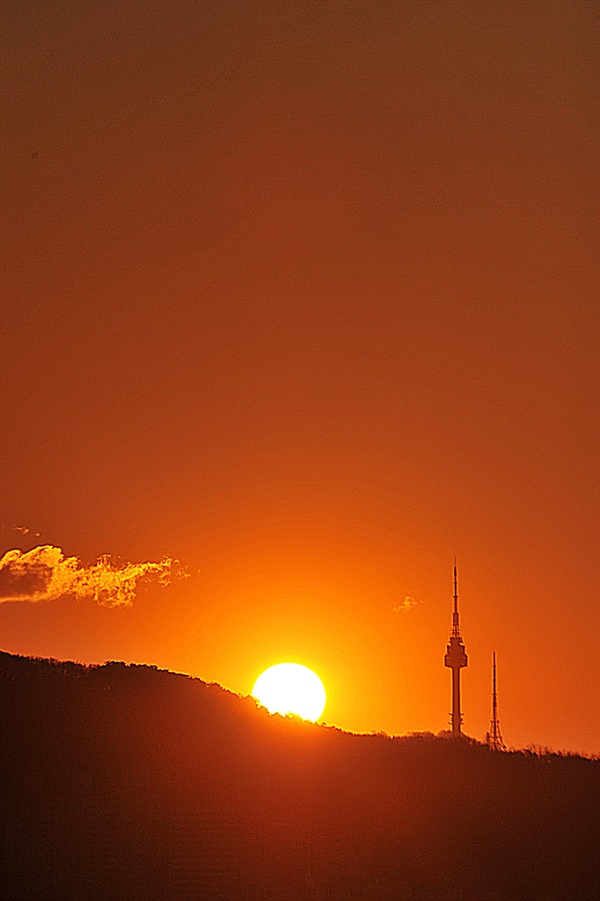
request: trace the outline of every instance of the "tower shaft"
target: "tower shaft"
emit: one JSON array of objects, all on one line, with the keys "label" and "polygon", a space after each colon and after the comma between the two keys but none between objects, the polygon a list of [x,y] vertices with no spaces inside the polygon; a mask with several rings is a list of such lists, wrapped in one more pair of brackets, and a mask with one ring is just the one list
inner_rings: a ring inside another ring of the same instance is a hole
[{"label": "tower shaft", "polygon": [[460,667],[452,667],[452,707],[451,718],[452,732],[456,734],[460,734],[463,720],[461,711],[460,698]]},{"label": "tower shaft", "polygon": [[452,708],[451,719],[452,733],[460,736],[463,719],[461,711],[460,692],[460,670],[468,665],[468,660],[464,644],[461,636],[459,619],[458,604],[457,571],[456,558],[454,564],[454,587],[452,623],[451,635],[444,660],[445,666],[452,668]]}]

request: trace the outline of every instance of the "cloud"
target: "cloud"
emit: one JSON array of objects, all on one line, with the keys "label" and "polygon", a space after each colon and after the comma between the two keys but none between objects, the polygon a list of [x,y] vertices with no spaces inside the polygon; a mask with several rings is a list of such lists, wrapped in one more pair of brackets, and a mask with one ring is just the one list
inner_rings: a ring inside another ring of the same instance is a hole
[{"label": "cloud", "polygon": [[[26,536],[30,534],[34,534],[36,538],[41,536],[39,532],[32,533],[32,529],[26,526],[21,526],[15,525],[6,530],[12,532],[16,532],[23,536]],[[5,530],[4,525],[1,529]]]},{"label": "cloud", "polygon": [[0,603],[21,601],[32,602],[53,600],[65,595],[71,595],[79,599],[91,599],[103,606],[109,607],[131,605],[135,597],[137,585],[140,580],[155,580],[162,585],[169,584],[174,579],[185,575],[175,559],[166,557],[159,562],[127,563],[121,566],[114,565],[108,556],[101,556],[94,565],[85,566],[78,557],[65,557],[61,548],[44,544],[26,552],[15,549],[7,551],[0,561]]},{"label": "cloud", "polygon": [[400,601],[395,601],[392,609],[394,613],[403,613],[408,611],[419,603],[415,599],[412,594],[408,594]]}]

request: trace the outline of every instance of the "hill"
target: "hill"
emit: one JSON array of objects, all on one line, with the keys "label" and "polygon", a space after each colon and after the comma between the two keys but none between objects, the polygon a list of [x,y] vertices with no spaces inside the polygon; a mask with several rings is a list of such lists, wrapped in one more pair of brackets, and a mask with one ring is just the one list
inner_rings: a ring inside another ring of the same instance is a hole
[{"label": "hill", "polygon": [[254,901],[421,899],[478,899],[490,901],[591,899],[599,896],[596,832],[599,761],[568,755],[492,751],[477,742],[423,734],[396,738],[347,734],[333,728],[270,715],[251,701],[201,681],[152,667],[114,662],[93,666],[0,654],[1,729],[1,896],[5,901],[71,899]]}]

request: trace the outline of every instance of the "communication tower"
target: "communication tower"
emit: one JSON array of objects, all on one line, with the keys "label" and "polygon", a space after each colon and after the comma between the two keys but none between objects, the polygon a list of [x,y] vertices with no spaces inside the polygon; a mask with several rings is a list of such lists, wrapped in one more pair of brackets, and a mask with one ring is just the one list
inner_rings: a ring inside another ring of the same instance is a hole
[{"label": "communication tower", "polygon": [[460,632],[458,606],[457,573],[456,557],[454,563],[454,604],[452,618],[452,628],[451,635],[444,660],[445,666],[452,668],[452,708],[451,719],[452,733],[460,736],[463,719],[461,713],[460,696],[460,669],[469,665],[464,644]]},{"label": "communication tower", "polygon": [[497,691],[496,668],[496,655],[494,650],[493,655],[493,662],[492,669],[493,673],[492,686],[492,716],[490,724],[490,730],[486,737],[488,746],[493,750],[507,750],[502,738],[498,716],[497,705]]}]

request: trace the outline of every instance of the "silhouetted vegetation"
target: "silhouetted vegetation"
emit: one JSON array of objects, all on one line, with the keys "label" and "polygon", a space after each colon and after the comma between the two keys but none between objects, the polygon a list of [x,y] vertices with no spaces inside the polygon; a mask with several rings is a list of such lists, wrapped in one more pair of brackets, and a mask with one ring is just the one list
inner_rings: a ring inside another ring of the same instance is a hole
[{"label": "silhouetted vegetation", "polygon": [[599,897],[596,828],[597,816],[598,760],[537,751],[495,752],[472,740],[422,734],[400,737],[350,735],[337,729],[269,715],[252,701],[201,681],[149,667],[113,662],[98,667],[0,654],[2,742],[1,896],[5,901],[71,899],[222,899],[226,901],[286,899],[487,899],[491,901],[589,899]]}]

